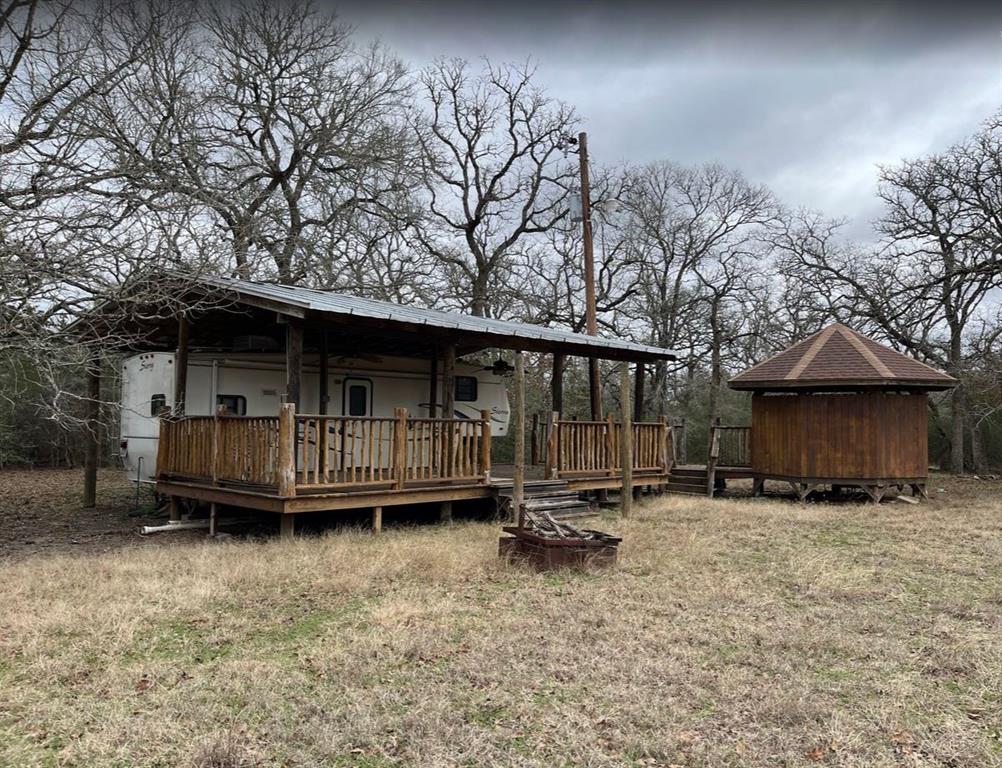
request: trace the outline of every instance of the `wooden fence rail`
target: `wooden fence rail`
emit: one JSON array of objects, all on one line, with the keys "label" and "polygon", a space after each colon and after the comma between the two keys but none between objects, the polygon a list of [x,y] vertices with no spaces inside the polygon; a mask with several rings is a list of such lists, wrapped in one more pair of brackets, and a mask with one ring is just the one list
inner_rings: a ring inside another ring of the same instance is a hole
[{"label": "wooden fence rail", "polygon": [[[547,452],[547,477],[554,478],[614,476],[621,473],[621,444],[624,427],[610,418],[605,421],[566,421],[554,420],[549,428]],[[662,422],[640,422],[632,424],[633,448],[633,468],[635,472],[666,472],[671,463],[672,451],[668,425]]]}]

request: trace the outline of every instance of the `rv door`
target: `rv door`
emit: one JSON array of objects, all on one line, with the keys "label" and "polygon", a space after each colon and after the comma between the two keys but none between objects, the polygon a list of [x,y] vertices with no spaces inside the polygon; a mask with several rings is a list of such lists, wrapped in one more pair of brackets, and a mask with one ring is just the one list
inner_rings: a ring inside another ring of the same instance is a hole
[{"label": "rv door", "polygon": [[346,416],[356,416],[363,417],[372,415],[372,380],[365,378],[346,377],[343,381],[342,396],[342,414]]}]

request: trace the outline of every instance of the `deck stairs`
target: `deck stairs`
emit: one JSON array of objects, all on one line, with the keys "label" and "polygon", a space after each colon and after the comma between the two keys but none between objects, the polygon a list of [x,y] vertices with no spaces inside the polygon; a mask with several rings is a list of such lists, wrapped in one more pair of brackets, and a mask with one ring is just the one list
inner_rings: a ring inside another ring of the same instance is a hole
[{"label": "deck stairs", "polygon": [[[524,485],[524,496],[527,509],[534,511],[545,511],[558,521],[572,522],[582,518],[590,517],[598,514],[597,507],[577,491],[570,489],[565,480],[527,480]],[[493,480],[499,515],[505,518],[514,519],[516,515],[510,514],[513,492],[512,481],[507,479]]]},{"label": "deck stairs", "polygon": [[683,495],[706,496],[708,479],[706,465],[676,465],[670,470],[666,489],[669,493]]}]

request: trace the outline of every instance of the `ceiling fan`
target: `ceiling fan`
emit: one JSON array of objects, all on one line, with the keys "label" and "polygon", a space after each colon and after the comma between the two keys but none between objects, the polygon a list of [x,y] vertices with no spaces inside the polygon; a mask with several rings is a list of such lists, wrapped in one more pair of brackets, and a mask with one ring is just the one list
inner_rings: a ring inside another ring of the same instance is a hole
[{"label": "ceiling fan", "polygon": [[492,372],[494,375],[501,376],[509,375],[513,373],[515,368],[501,358],[499,358],[490,365],[482,368],[480,370]]}]

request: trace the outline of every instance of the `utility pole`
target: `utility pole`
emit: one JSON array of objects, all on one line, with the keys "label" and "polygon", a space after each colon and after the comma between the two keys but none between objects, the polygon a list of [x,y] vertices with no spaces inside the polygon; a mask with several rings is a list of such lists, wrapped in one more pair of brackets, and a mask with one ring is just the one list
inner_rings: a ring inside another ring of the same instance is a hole
[{"label": "utility pole", "polygon": [[[580,132],[577,139],[580,170],[581,204],[582,214],[584,261],[586,316],[586,333],[591,336],[597,336],[596,298],[593,239],[591,216],[589,170],[586,132]],[[589,380],[591,415],[593,421],[602,420],[601,393],[599,366],[597,358],[589,358]]]}]

